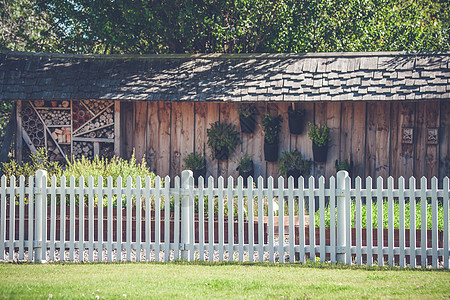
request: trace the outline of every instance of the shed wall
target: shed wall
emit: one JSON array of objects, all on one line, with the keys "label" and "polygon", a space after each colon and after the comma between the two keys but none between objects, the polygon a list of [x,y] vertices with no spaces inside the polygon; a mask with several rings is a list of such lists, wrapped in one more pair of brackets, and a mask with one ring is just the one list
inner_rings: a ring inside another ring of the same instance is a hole
[{"label": "shed wall", "polygon": [[[212,122],[225,120],[234,124],[239,131],[239,119],[237,111],[238,103],[170,102],[121,102],[121,142],[122,156],[129,158],[134,150],[138,159],[145,157],[150,166],[160,176],[179,176],[184,168],[184,158],[192,151],[205,153],[207,158],[207,176],[232,176],[237,178],[237,161],[245,152],[253,155],[255,167],[255,176],[278,176],[278,166],[274,163],[264,162],[263,146],[264,136],[260,116],[268,111],[274,114],[281,114],[283,118],[279,149],[279,153],[297,149],[307,158],[312,159],[312,144],[307,134],[308,122],[326,124],[331,130],[332,141],[326,164],[313,164],[312,173],[317,178],[323,175],[327,178],[335,174],[334,160],[350,159],[354,162],[353,177],[380,176],[407,177],[414,176],[418,178],[422,176],[443,178],[450,175],[450,101],[444,100],[422,102],[328,102],[295,104],[306,111],[305,131],[300,135],[289,135],[287,110],[291,103],[256,103],[259,114],[257,131],[253,134],[241,134],[241,145],[228,161],[212,160],[210,150],[207,146],[206,132]],[[414,129],[413,144],[402,143],[402,129],[406,127]],[[428,129],[439,128],[438,144],[427,143]]]}]

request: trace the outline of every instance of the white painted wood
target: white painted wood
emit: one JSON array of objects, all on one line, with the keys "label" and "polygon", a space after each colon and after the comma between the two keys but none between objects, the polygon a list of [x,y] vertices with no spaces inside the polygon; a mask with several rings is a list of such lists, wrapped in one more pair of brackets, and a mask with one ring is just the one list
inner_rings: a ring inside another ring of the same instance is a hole
[{"label": "white painted wood", "polygon": [[315,181],[314,177],[311,176],[309,179],[309,184],[307,193],[309,201],[309,232],[310,254],[310,258],[311,262],[315,262],[315,245],[316,247],[315,240],[315,199],[314,195]]},{"label": "white painted wood", "polygon": [[[33,261],[34,256],[33,254],[34,250],[33,246],[34,238],[34,206],[34,201],[35,197],[34,196],[35,192],[34,187],[34,178],[33,176],[29,176],[29,186],[27,190],[28,198],[28,216],[29,220],[28,225],[28,260],[29,262]],[[3,244],[2,240],[0,237],[0,244]],[[1,196],[1,191],[0,193],[0,198]],[[0,199],[0,203],[1,203],[1,197]],[[1,255],[1,250],[0,253]]]},{"label": "white painted wood", "polygon": [[[150,195],[152,181],[151,180],[150,176],[146,176],[145,181],[145,188],[144,192],[145,202],[145,253],[146,260],[147,262],[151,260],[151,205],[151,193]],[[180,196],[177,195],[173,196],[175,197],[175,198]]]},{"label": "white painted wood", "polygon": [[123,200],[122,177],[118,175],[116,184],[117,188],[117,221],[117,226],[116,224],[117,232],[116,242],[117,244],[116,257],[116,261],[122,261],[122,246],[123,234],[122,236],[123,228],[123,224],[122,220],[123,212]]},{"label": "white painted wood", "polygon": [[284,229],[284,214],[285,216],[284,209],[284,178],[280,176],[278,180],[278,197],[279,215],[278,220],[279,218],[279,224],[278,228],[279,232],[279,262],[283,263],[285,262],[284,243],[285,234]]},{"label": "white painted wood", "polygon": [[85,261],[84,257],[84,253],[85,245],[84,246],[85,231],[84,226],[85,228],[84,215],[85,204],[84,195],[84,177],[80,175],[79,182],[78,192],[79,200],[79,261]]},{"label": "white painted wood", "polygon": [[259,262],[263,262],[264,260],[264,243],[265,245],[264,236],[264,201],[263,194],[264,182],[262,177],[261,176],[258,178],[257,191],[258,215],[258,258]]},{"label": "white painted wood", "polygon": [[204,255],[205,249],[205,216],[205,211],[204,207],[205,193],[204,180],[202,176],[201,175],[198,179],[198,189],[199,193],[198,200],[198,206],[199,228],[199,259],[202,261],[206,260],[205,259]]},{"label": "white painted wood", "polygon": [[239,175],[238,182],[238,249],[239,261],[242,262],[244,261],[244,210],[243,183],[243,178]]},{"label": "white painted wood", "polygon": [[55,244],[56,238],[55,240],[56,228],[56,184],[57,186],[56,180],[57,180],[55,175],[53,175],[51,179],[50,196],[51,196],[50,215],[50,260],[53,261],[55,260]]},{"label": "white painted wood", "polygon": [[420,196],[421,206],[421,252],[420,250],[421,256],[421,265],[422,267],[426,267],[427,263],[427,199],[426,195],[427,183],[427,179],[424,177],[422,177],[421,180]]},{"label": "white painted wood", "polygon": [[377,255],[377,259],[379,267],[384,265],[383,248],[384,247],[383,242],[383,193],[382,195],[383,187],[383,178],[378,176],[377,181],[377,187],[376,191],[377,201],[377,249],[378,247]]},{"label": "white painted wood", "polygon": [[295,225],[294,200],[294,191],[293,193],[294,185],[294,179],[291,175],[288,180],[288,204],[289,226],[289,262],[294,264],[295,260]]},{"label": "white painted wood", "polygon": [[394,186],[394,180],[392,176],[391,175],[388,179],[388,265],[393,267],[394,263],[394,210],[394,206],[393,208],[394,202],[393,196]]},{"label": "white painted wood", "polygon": [[164,218],[164,259],[166,262],[169,261],[170,255],[170,177],[166,176],[164,180],[164,199],[165,203]]},{"label": "white painted wood", "polygon": [[136,204],[136,261],[140,262],[141,258],[141,249],[142,245],[141,241],[142,227],[142,201],[141,197],[142,189],[142,184],[141,177],[137,175],[136,180],[136,190],[135,194]]},{"label": "white painted wood", "polygon": [[178,191],[178,195],[175,195],[174,199],[175,203],[175,219],[174,226],[175,224],[174,236],[174,243],[176,248],[174,251],[174,258],[175,260],[179,259],[180,255],[180,250],[179,252],[180,246],[180,195],[180,187],[181,185],[179,176],[175,176],[175,190]]},{"label": "white painted wood", "polygon": [[98,250],[97,259],[98,261],[102,261],[104,260],[103,253],[103,219],[104,221],[103,212],[103,177],[99,175],[98,180],[98,185],[97,190],[98,200],[97,209],[98,207],[97,220],[97,252]]},{"label": "white painted wood", "polygon": [[372,195],[373,197],[372,190],[372,178],[367,176],[366,181],[366,234],[367,242],[366,240],[367,246],[367,264],[368,266],[372,266],[373,262],[373,241],[372,210],[372,201],[373,203]]},{"label": "white painted wood", "polygon": [[107,181],[107,187],[106,191],[107,201],[107,259],[108,263],[113,261],[113,255],[112,257],[113,251],[113,198],[113,192],[112,194],[113,186],[113,180],[111,176],[108,176]]},{"label": "white painted wood", "polygon": [[132,178],[128,175],[127,180],[125,193],[126,197],[126,246],[125,244],[126,250],[126,261],[131,261],[132,243],[132,212],[133,204],[132,206],[133,200],[132,189],[133,183]]},{"label": "white painted wood", "polygon": [[449,177],[445,177],[443,181],[443,206],[444,210],[443,217],[443,237],[444,235],[443,243],[443,247],[444,253],[443,257],[444,267],[445,269],[449,269],[449,214],[449,205],[450,197],[449,193],[450,189],[450,181]]},{"label": "white painted wood", "polygon": [[36,241],[37,243],[35,253],[35,258],[34,262],[39,263],[46,260],[46,254],[47,250],[46,241],[46,231],[43,227],[46,222],[46,214],[47,210],[45,209],[47,205],[47,172],[44,170],[37,170],[36,173],[36,185],[38,188],[39,193],[36,193],[36,207],[35,222],[36,226],[35,233]]},{"label": "white painted wood", "polygon": [[60,241],[59,245],[60,253],[60,260],[65,262],[66,258],[65,244],[66,240],[66,187],[66,180],[65,176],[62,176],[60,180],[61,191],[60,194]]},{"label": "white painted wood", "polygon": [[6,206],[7,201],[6,194],[6,177],[4,174],[1,179],[0,198],[0,252],[0,259],[3,260],[5,259],[5,254],[6,234],[6,210],[7,204]]},{"label": "white painted wood", "polygon": [[302,175],[298,180],[298,201],[299,213],[298,211],[299,217],[299,246],[300,250],[299,255],[299,261],[302,263],[306,262],[305,261],[305,204],[305,194],[304,179]]},{"label": "white painted wood", "polygon": [[194,253],[195,245],[195,235],[194,226],[195,222],[194,213],[194,196],[193,190],[194,184],[194,180],[192,172],[190,170],[190,174],[188,179],[189,183],[189,185],[188,192],[190,196],[189,199],[189,235],[190,239],[188,244],[189,252],[189,257],[190,261],[194,261],[195,259],[195,251]]},{"label": "white painted wood", "polygon": [[345,179],[345,210],[346,218],[345,216],[346,227],[345,225],[346,233],[345,237],[346,241],[346,264],[351,265],[352,263],[352,257],[351,248],[352,244],[351,227],[351,199],[350,195],[351,183],[351,179],[348,175],[348,173],[347,172]]},{"label": "white painted wood", "polygon": [[337,260],[336,259],[336,179],[333,175],[330,179],[330,204],[329,202],[330,210],[330,240],[331,250],[330,257],[331,263],[335,264]]},{"label": "white painted wood", "polygon": [[325,248],[325,179],[322,175],[319,179],[319,213],[320,241],[320,262],[325,262],[326,255]]},{"label": "white painted wood", "polygon": [[416,265],[416,224],[415,220],[416,212],[416,199],[415,194],[416,186],[416,182],[414,177],[411,177],[409,181],[409,194],[410,216],[410,267],[415,269]]},{"label": "white painted wood", "polygon": [[336,199],[337,203],[337,247],[340,251],[337,251],[337,263],[346,263],[346,237],[347,232],[346,228],[347,224],[346,219],[347,214],[346,213],[346,208],[347,202],[345,198],[348,195],[344,193],[346,186],[346,182],[345,178],[349,175],[346,171],[338,171],[337,174],[337,195]]},{"label": "white painted wood", "polygon": [[160,221],[161,208],[160,204],[161,192],[161,181],[159,176],[158,175],[155,179],[155,261],[160,261],[159,256],[160,258],[160,252],[161,236],[160,227],[161,219]]},{"label": "white painted wood", "polygon": [[214,197],[213,192],[214,184],[214,180],[212,176],[211,175],[208,179],[208,188],[207,192],[208,198],[208,251],[209,261],[214,261],[214,218],[215,220],[214,213]]},{"label": "white painted wood", "polygon": [[89,176],[88,179],[88,193],[87,191],[88,197],[88,243],[88,258],[90,262],[94,262],[94,181],[93,176]]},{"label": "white painted wood", "polygon": [[250,176],[247,181],[247,191],[246,195],[248,202],[248,231],[249,253],[249,261],[252,262],[254,261],[254,252],[255,254],[254,241],[255,237],[254,232],[254,195],[253,182],[253,178]]},{"label": "white painted wood", "polygon": [[223,261],[224,257],[224,198],[223,194],[224,190],[224,180],[222,176],[221,175],[218,179],[218,215],[219,227],[218,225],[219,232],[218,236],[219,240],[219,261]]},{"label": "white painted wood", "polygon": [[356,243],[356,264],[358,265],[362,265],[362,214],[361,210],[362,206],[361,196],[362,182],[360,177],[358,176],[355,180],[355,191],[356,189],[355,206],[356,211],[355,214],[355,221]]},{"label": "white painted wood", "polygon": [[403,177],[398,178],[399,199],[398,197],[399,205],[399,248],[400,252],[399,257],[399,264],[402,268],[406,266],[405,245],[405,217],[406,219],[405,212],[405,181]]},{"label": "white painted wood", "polygon": [[227,193],[228,215],[228,241],[229,261],[234,261],[234,209],[234,205],[233,188],[234,184],[233,182],[233,178],[230,176],[228,179],[227,189]]},{"label": "white painted wood", "polygon": [[15,229],[15,194],[16,178],[14,175],[10,177],[10,186],[8,191],[9,197],[9,207],[10,211],[9,218],[9,241],[8,245],[9,255],[9,259],[12,260],[14,259],[14,251]]},{"label": "white painted wood", "polygon": [[268,179],[268,230],[269,236],[268,234],[269,254],[269,261],[273,263],[275,262],[274,249],[274,194],[273,192],[274,188],[273,177],[270,176]]},{"label": "white painted wood", "polygon": [[438,185],[437,178],[433,177],[431,181],[431,194],[432,216],[432,267],[437,269],[438,265],[438,204],[437,193]]},{"label": "white painted wood", "polygon": [[19,185],[18,189],[19,199],[19,260],[23,260],[24,258],[24,248],[25,244],[24,239],[24,214],[25,210],[24,206],[25,186],[25,178],[22,174],[19,178]]},{"label": "white painted wood", "polygon": [[73,262],[75,258],[74,254],[75,250],[75,208],[76,210],[75,201],[76,186],[75,183],[75,177],[72,175],[69,180],[69,187],[70,209],[70,219],[69,250],[69,260]]}]

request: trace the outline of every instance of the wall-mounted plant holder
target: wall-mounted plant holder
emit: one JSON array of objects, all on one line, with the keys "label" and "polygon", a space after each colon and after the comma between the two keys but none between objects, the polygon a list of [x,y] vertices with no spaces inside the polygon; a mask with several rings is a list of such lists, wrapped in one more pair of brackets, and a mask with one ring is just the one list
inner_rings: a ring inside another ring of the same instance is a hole
[{"label": "wall-mounted plant holder", "polygon": [[438,128],[427,128],[427,134],[426,136],[427,140],[427,144],[435,145],[438,144]]},{"label": "wall-mounted plant holder", "polygon": [[412,127],[404,127],[403,129],[402,127],[401,142],[403,144],[413,144],[414,128]]}]

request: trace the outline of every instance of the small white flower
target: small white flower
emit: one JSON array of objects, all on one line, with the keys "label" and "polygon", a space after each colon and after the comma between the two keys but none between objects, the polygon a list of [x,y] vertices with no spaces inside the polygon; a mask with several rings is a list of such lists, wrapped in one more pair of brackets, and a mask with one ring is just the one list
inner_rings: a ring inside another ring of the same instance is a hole
[{"label": "small white flower", "polygon": [[51,299],[53,296],[52,294],[48,294],[50,295],[47,297]]},{"label": "small white flower", "polygon": [[96,297],[96,299],[99,299],[100,298],[97,294]]},{"label": "small white flower", "polygon": [[125,294],[123,294],[123,297],[126,298],[128,296]]}]

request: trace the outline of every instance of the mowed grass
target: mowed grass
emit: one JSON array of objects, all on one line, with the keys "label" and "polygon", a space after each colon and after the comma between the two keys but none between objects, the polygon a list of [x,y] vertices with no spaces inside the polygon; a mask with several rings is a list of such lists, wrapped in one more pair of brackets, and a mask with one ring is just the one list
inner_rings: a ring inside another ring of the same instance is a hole
[{"label": "mowed grass", "polygon": [[34,299],[59,298],[115,299],[132,298],[171,298],[212,299],[216,298],[229,299],[255,298],[260,299],[272,299],[359,298],[425,298],[429,299],[450,298],[450,272],[441,270],[407,270],[388,268],[368,268],[326,265],[322,264],[293,264],[289,265],[273,264],[200,263],[106,263],[70,264],[56,263],[54,264],[0,264],[0,298],[13,299],[30,298]]}]

